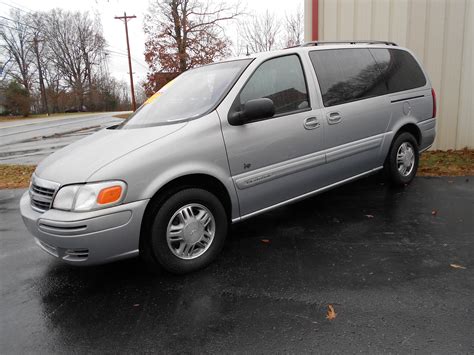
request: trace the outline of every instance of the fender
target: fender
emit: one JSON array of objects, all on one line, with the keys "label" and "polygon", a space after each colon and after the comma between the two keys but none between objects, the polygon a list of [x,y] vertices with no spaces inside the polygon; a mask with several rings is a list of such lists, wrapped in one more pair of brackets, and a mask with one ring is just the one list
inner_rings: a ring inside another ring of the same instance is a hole
[{"label": "fender", "polygon": [[215,178],[221,182],[226,189],[232,204],[232,219],[239,216],[239,205],[234,185],[231,178],[227,155],[220,127],[220,123],[217,113],[214,111],[209,114],[198,119],[189,121],[184,127],[139,149],[133,151],[102,168],[91,176],[88,181],[98,181],[112,179],[119,179],[129,183],[125,203],[141,200],[150,199],[164,186],[175,179],[192,174],[204,174]]},{"label": "fender", "polygon": [[177,179],[191,175],[197,174],[206,175],[216,179],[222,183],[226,190],[231,202],[231,218],[234,219],[239,217],[240,215],[238,199],[232,178],[230,176],[228,170],[227,171],[220,166],[208,164],[208,162],[200,161],[188,161],[163,172],[150,181],[143,194],[149,198],[151,198],[167,184]]}]

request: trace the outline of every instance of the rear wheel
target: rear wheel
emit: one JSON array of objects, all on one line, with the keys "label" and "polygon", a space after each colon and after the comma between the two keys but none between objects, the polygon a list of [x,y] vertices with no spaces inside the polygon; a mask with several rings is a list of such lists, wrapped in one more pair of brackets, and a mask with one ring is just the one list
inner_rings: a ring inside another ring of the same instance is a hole
[{"label": "rear wheel", "polygon": [[402,186],[411,182],[415,176],[417,171],[419,160],[419,153],[417,141],[411,133],[403,132],[395,138],[388,155],[385,164],[385,170],[390,179],[395,185]]},{"label": "rear wheel", "polygon": [[155,214],[151,216],[151,222],[146,242],[143,247],[149,249],[143,251],[145,255],[149,255],[144,259],[153,267],[160,266],[173,273],[181,274],[197,270],[206,266],[215,259],[223,247],[228,227],[227,217],[224,207],[217,197],[204,189],[190,188],[177,192],[164,201],[159,207],[155,208]]}]

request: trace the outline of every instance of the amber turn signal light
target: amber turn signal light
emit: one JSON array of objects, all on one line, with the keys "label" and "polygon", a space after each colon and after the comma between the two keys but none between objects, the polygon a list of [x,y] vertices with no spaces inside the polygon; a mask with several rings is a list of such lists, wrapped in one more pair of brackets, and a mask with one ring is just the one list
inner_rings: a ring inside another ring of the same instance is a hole
[{"label": "amber turn signal light", "polygon": [[97,203],[100,204],[109,204],[115,202],[119,200],[122,194],[122,187],[120,186],[113,186],[102,189],[98,195],[97,199]]}]

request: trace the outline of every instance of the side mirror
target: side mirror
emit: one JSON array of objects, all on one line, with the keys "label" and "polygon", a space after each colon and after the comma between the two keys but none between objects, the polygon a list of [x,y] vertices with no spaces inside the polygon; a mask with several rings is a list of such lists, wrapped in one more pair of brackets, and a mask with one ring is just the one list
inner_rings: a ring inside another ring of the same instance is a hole
[{"label": "side mirror", "polygon": [[228,120],[231,125],[242,125],[249,122],[260,119],[268,118],[272,117],[275,113],[275,108],[274,104],[272,100],[267,98],[260,98],[247,101],[243,106],[242,111],[235,112],[230,115],[229,116]]}]

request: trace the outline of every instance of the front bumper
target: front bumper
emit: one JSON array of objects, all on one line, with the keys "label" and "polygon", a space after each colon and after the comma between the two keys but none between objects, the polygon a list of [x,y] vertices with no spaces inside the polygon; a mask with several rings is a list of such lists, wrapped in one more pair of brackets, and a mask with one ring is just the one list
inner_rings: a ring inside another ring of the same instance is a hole
[{"label": "front bumper", "polygon": [[91,265],[105,263],[138,255],[141,224],[145,209],[149,200],[143,200],[90,212],[73,212],[56,210],[52,209],[42,213],[36,211],[32,209],[28,190],[22,197],[20,203],[20,209],[25,224],[29,232],[33,234],[37,243],[43,250],[67,263],[77,265]]}]

